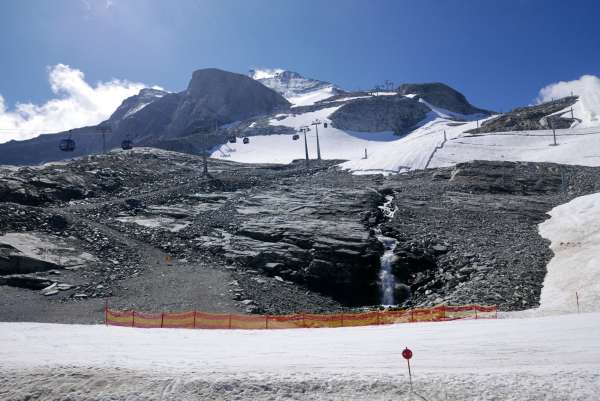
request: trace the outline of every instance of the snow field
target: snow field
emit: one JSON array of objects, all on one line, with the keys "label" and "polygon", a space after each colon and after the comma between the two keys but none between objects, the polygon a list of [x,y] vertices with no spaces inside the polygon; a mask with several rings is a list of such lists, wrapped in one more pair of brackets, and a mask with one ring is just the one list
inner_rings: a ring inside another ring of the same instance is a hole
[{"label": "snow field", "polygon": [[[429,116],[412,132],[404,136],[398,136],[390,132],[369,133],[345,131],[331,127],[319,129],[321,154],[324,159],[337,159],[348,160],[339,166],[358,174],[398,173],[413,169],[422,169],[428,167],[444,167],[477,159],[488,160],[551,162],[592,166],[600,166],[600,94],[586,92],[573,107],[575,117],[581,119],[570,129],[556,131],[558,146],[552,146],[553,134],[551,130],[508,132],[472,135],[464,133],[484,120],[481,115],[462,115],[432,105],[421,99],[422,103],[431,109]],[[295,159],[304,158],[304,142],[302,137],[297,141],[291,141],[291,135],[252,136],[250,144],[224,144],[213,153],[212,157],[250,163],[288,163]],[[297,130],[302,126],[309,125],[317,119],[326,122],[331,122],[328,117],[341,106],[337,106],[297,115],[289,114],[282,120],[272,119],[269,124],[291,127]],[[313,126],[308,136],[310,158],[316,159],[316,140]],[[306,95],[322,96],[322,91]],[[467,121],[462,123],[454,121],[456,119]],[[443,142],[445,130],[447,142]],[[366,148],[368,157],[364,158]],[[566,112],[569,108],[556,114]]]},{"label": "snow field", "polygon": [[[406,362],[399,355],[406,345],[415,352],[411,364],[418,391],[434,399],[445,399],[444,391],[459,399],[589,399],[600,386],[600,313],[535,318],[461,321],[334,329],[306,329],[259,331],[140,329],[98,326],[21,323],[0,323],[0,372],[14,378],[10,386],[0,380],[0,395],[9,388],[24,394],[44,384],[53,388],[64,385],[73,375],[113,377],[102,385],[84,389],[99,394],[117,390],[121,399],[141,399],[139,385],[148,391],[156,381],[174,386],[174,399],[194,399],[188,393],[194,394],[194,380],[214,387],[221,383],[230,383],[234,393],[244,388],[252,394],[241,399],[293,399],[289,392],[309,392],[312,385],[316,399],[361,399],[394,392],[399,399],[408,399]],[[73,400],[88,399],[81,394],[84,390],[73,385]],[[144,386],[134,381],[141,375],[153,378]],[[252,381],[262,384],[253,390],[247,388]],[[218,392],[214,392],[213,399],[228,399]],[[184,393],[191,398],[176,398]],[[287,396],[279,392],[288,389]]]}]

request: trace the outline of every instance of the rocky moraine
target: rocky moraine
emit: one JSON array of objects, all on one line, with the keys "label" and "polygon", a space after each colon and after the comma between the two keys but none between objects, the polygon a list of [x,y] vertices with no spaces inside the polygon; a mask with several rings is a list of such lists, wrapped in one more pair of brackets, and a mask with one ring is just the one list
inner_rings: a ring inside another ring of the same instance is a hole
[{"label": "rocky moraine", "polygon": [[[537,306],[546,264],[552,256],[547,243],[536,230],[551,208],[577,196],[598,191],[600,184],[596,168],[537,163],[474,162],[392,176],[354,176],[336,168],[337,161],[315,162],[307,169],[300,161],[286,165],[255,165],[209,160],[210,177],[202,177],[201,157],[142,148],[36,167],[0,167],[0,320],[101,322],[103,305],[149,311],[174,311],[194,308],[207,311],[257,313],[323,312],[372,306],[380,304],[379,262],[384,250],[376,232],[397,240],[391,270],[395,278],[394,298],[401,306],[472,303],[497,304],[503,310],[517,310]],[[396,211],[390,219],[379,208],[391,198]]]}]

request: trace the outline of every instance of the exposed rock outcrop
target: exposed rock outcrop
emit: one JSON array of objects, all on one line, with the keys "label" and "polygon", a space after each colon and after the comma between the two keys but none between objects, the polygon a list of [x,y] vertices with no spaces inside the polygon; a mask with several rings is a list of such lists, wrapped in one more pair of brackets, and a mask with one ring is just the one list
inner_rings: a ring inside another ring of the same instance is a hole
[{"label": "exposed rock outcrop", "polygon": [[439,107],[457,113],[465,115],[476,114],[491,115],[490,111],[477,108],[470,104],[464,95],[456,90],[442,83],[424,83],[420,84],[402,84],[397,88],[397,92],[402,95],[418,95],[413,98],[421,98],[434,106]]},{"label": "exposed rock outcrop", "polygon": [[482,133],[487,133],[513,131],[538,130],[555,128],[560,129],[569,128],[576,120],[570,117],[569,113],[564,113],[560,115],[554,114],[572,105],[578,100],[578,96],[571,96],[533,106],[517,108],[507,113],[502,114],[495,118],[486,121],[478,128],[466,131],[473,134]]},{"label": "exposed rock outcrop", "polygon": [[421,121],[425,119],[430,109],[424,105],[415,100],[401,96],[378,96],[361,99],[357,99],[347,103],[334,112],[330,117],[333,124],[336,128],[355,131],[370,132],[392,131],[399,134],[405,133]]}]

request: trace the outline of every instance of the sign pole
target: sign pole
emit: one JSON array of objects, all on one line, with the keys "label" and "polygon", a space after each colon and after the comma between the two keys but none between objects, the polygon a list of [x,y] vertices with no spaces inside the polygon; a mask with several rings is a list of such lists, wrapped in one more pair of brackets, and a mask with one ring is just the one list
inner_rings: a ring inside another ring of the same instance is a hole
[{"label": "sign pole", "polygon": [[402,352],[402,355],[405,360],[406,358],[408,368],[409,376],[409,380],[410,384],[411,392],[413,391],[412,376],[410,364],[410,358],[411,360],[413,354],[411,350],[406,347],[405,348]]}]

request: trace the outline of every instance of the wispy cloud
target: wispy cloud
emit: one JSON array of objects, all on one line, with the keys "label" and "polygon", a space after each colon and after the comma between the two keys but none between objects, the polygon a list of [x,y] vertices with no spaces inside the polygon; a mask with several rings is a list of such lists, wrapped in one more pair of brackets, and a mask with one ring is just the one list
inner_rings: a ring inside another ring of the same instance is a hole
[{"label": "wispy cloud", "polygon": [[44,133],[53,133],[84,126],[96,124],[106,119],[111,115],[124,99],[137,93],[147,85],[140,83],[116,79],[106,82],[99,82],[92,86],[86,82],[84,72],[61,63],[48,68],[49,82],[51,88],[56,97],[42,104],[17,103],[11,111],[6,104],[4,99],[0,94],[0,143],[6,142],[12,139],[21,140],[32,138]]}]

